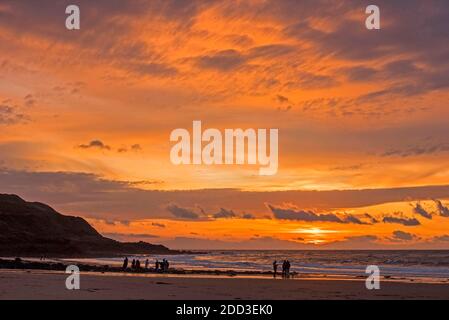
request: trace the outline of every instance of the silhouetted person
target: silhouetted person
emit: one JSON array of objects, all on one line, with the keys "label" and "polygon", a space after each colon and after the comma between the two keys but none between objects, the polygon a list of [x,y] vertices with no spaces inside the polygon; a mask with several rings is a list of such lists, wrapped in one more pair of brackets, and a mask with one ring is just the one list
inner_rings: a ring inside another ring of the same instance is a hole
[{"label": "silhouetted person", "polygon": [[286,261],[285,259],[282,264],[282,278],[285,278],[286,276],[286,264],[287,266]]},{"label": "silhouetted person", "polygon": [[149,265],[149,261],[150,260],[146,259],[145,264],[145,269],[147,270]]},{"label": "silhouetted person", "polygon": [[128,266],[128,259],[127,256],[124,260],[123,265],[123,270],[126,270]]},{"label": "silhouetted person", "polygon": [[136,260],[136,262],[135,266],[138,271],[140,268],[140,261],[138,260]]},{"label": "silhouetted person", "polygon": [[159,270],[160,262],[157,260],[156,259],[155,266],[155,271],[158,272]]},{"label": "silhouetted person", "polygon": [[170,261],[166,260],[166,271],[170,270],[169,269],[169,262]]},{"label": "silhouetted person", "polygon": [[136,266],[136,262],[135,259],[133,259],[131,265],[131,269],[133,269],[134,270]]},{"label": "silhouetted person", "polygon": [[277,274],[277,269],[278,265],[276,260],[274,260],[273,265],[273,277],[276,278]]},{"label": "silhouetted person", "polygon": [[289,278],[290,273],[290,269],[291,265],[289,261],[287,259],[286,264],[286,278]]}]

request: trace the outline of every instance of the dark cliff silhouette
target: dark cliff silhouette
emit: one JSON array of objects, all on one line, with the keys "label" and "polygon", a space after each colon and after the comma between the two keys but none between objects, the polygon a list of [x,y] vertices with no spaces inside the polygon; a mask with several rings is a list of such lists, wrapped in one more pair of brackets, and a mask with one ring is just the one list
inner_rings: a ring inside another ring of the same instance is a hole
[{"label": "dark cliff silhouette", "polygon": [[102,236],[87,222],[82,218],[62,215],[47,205],[39,202],[28,202],[16,195],[0,194],[0,256],[59,256],[63,257],[102,256],[128,254],[172,253],[172,251],[161,245],[155,245],[144,242],[130,243],[119,242]]}]

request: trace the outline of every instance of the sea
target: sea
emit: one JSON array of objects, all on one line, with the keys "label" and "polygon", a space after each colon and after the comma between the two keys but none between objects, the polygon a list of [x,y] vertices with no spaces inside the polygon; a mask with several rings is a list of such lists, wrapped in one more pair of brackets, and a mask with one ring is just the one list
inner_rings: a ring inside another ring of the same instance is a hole
[{"label": "sea", "polygon": [[[149,258],[151,268],[157,260],[168,259],[171,268],[190,270],[251,271],[263,272],[272,270],[273,261],[277,261],[281,265],[283,260],[289,260],[291,267],[290,271],[306,275],[367,277],[366,268],[371,265],[378,266],[382,277],[409,278],[420,278],[435,279],[441,281],[449,281],[449,250],[394,250],[370,251],[314,250],[297,250],[289,251],[265,250],[261,251],[233,250],[213,250],[193,254],[134,256],[128,256],[129,260],[138,259],[142,262]],[[77,261],[104,265],[117,266],[122,264],[123,258],[98,258],[96,259],[77,259]]]}]

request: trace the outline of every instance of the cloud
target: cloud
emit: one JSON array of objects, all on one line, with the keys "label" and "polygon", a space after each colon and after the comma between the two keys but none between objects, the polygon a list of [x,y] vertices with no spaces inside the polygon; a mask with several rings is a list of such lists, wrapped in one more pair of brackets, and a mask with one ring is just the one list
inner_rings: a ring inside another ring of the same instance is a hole
[{"label": "cloud", "polygon": [[397,241],[410,241],[420,238],[416,236],[416,235],[398,230],[397,230],[392,233],[392,240]]},{"label": "cloud", "polygon": [[255,219],[255,216],[249,213],[246,213],[242,215],[242,219]]},{"label": "cloud", "polygon": [[383,220],[384,223],[399,224],[406,226],[416,226],[421,224],[418,219],[412,218],[402,218],[387,216],[388,217],[384,217]]},{"label": "cloud", "polygon": [[115,240],[127,242],[145,241],[149,241],[153,242],[153,240],[159,238],[159,236],[157,235],[141,233],[118,233],[112,232],[110,233],[102,233],[103,236],[114,239]]},{"label": "cloud", "polygon": [[154,185],[159,185],[164,184],[164,181],[158,180],[141,180],[137,181],[127,181],[128,184],[133,187],[143,186]]},{"label": "cloud", "polygon": [[284,104],[282,103],[287,103],[289,102],[289,98],[282,95],[278,95],[280,94],[276,95],[276,99],[279,103]]},{"label": "cloud", "polygon": [[411,146],[407,148],[396,148],[390,149],[382,154],[380,156],[387,157],[392,157],[396,156],[403,157],[409,157],[416,156],[429,155],[444,152],[449,152],[449,144],[445,142],[441,143],[426,145],[419,145]]},{"label": "cloud", "polygon": [[269,45],[265,45],[251,48],[248,53],[248,57],[252,59],[259,58],[277,58],[293,52],[296,51],[296,48],[290,45],[280,44],[271,44]]},{"label": "cloud", "polygon": [[361,65],[357,65],[359,66],[346,67],[341,69],[340,71],[346,76],[348,80],[353,81],[363,82],[370,81],[375,77],[378,71],[376,69],[368,67]]},{"label": "cloud", "polygon": [[170,204],[172,205],[167,206],[167,210],[175,216],[175,217],[188,220],[196,220],[200,219],[200,216],[194,211],[190,209],[180,207],[174,204]]},{"label": "cloud", "polygon": [[125,153],[129,151],[130,150],[134,152],[139,152],[143,151],[143,149],[140,144],[134,144],[129,147],[129,150],[127,146],[123,146],[117,149],[117,152],[120,153]]},{"label": "cloud", "polygon": [[380,221],[368,213],[365,213],[364,216],[369,219],[372,224],[380,223],[378,222]]},{"label": "cloud", "polygon": [[159,228],[166,228],[166,225],[165,224],[153,222],[151,225]]},{"label": "cloud", "polygon": [[437,206],[437,209],[440,215],[444,217],[449,217],[449,208],[443,205],[443,203],[439,200],[434,200]]},{"label": "cloud", "polygon": [[380,240],[378,236],[372,235],[361,235],[359,236],[354,236],[346,237],[344,240],[332,242],[318,247],[322,248],[335,250],[338,249],[345,249],[350,250],[355,248],[362,249],[377,249],[382,246],[376,241]]},{"label": "cloud", "polygon": [[413,211],[413,212],[420,215],[425,218],[430,219],[432,219],[432,215],[424,209],[420,203],[419,202],[414,206]]},{"label": "cloud", "polygon": [[433,237],[433,241],[438,242],[449,242],[449,235],[440,235],[442,236],[437,236]]},{"label": "cloud", "polygon": [[104,150],[110,150],[111,148],[110,146],[105,144],[100,140],[93,140],[87,144],[82,144],[78,146],[78,148],[85,149],[90,149],[92,148]]},{"label": "cloud", "polygon": [[223,208],[220,208],[220,211],[214,214],[213,217],[217,219],[222,218],[232,218],[236,217],[236,215],[232,210],[228,210]]},{"label": "cloud", "polygon": [[358,224],[362,224],[366,225],[371,223],[364,222],[362,221],[358,218],[352,215],[346,215],[343,220],[344,222],[349,223]]},{"label": "cloud", "polygon": [[334,214],[317,214],[311,211],[300,210],[290,209],[277,208],[273,206],[268,204],[268,207],[277,219],[288,220],[306,221],[313,222],[330,222],[343,223],[343,221]]},{"label": "cloud", "polygon": [[131,150],[138,152],[138,151],[142,151],[142,148],[140,144],[134,144],[131,146]]},{"label": "cloud", "polygon": [[324,222],[345,223],[362,224],[366,224],[356,217],[352,215],[345,215],[342,219],[335,214],[331,213],[325,213],[321,214],[308,210],[301,210],[290,208],[283,208],[275,207],[269,204],[267,206],[271,211],[277,219],[288,220],[304,221],[309,222]]},{"label": "cloud", "polygon": [[16,106],[12,106],[4,103],[0,103],[0,125],[12,125],[21,123],[25,123],[28,121],[28,117],[25,114],[18,112],[18,108]]},{"label": "cloud", "polygon": [[242,66],[248,59],[239,52],[235,50],[230,49],[221,51],[208,55],[201,56],[195,59],[198,67],[205,69],[212,69],[225,72],[232,71]]},{"label": "cloud", "polygon": [[295,51],[295,48],[289,45],[281,44],[272,44],[250,48],[247,52],[243,52],[233,49],[223,50],[194,58],[197,66],[203,69],[211,69],[223,72],[235,71],[255,59],[268,59],[277,58]]},{"label": "cloud", "polygon": [[178,72],[177,68],[170,66],[167,64],[153,62],[155,63],[138,63],[130,64],[128,65],[128,69],[132,70],[141,75],[146,75],[162,77],[170,77],[174,76],[178,74]]}]

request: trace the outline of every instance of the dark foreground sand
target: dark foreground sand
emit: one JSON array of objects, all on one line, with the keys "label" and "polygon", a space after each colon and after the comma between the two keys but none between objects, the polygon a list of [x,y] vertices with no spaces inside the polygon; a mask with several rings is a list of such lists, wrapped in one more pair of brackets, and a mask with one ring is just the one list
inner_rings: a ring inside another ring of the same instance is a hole
[{"label": "dark foreground sand", "polygon": [[202,278],[171,276],[142,277],[138,276],[81,274],[81,289],[69,291],[65,287],[66,274],[58,272],[4,270],[0,270],[0,299],[161,299],[202,300],[224,299],[228,300],[243,299],[449,299],[449,284],[382,282],[380,290],[366,290],[364,281],[350,280],[297,280],[238,278]]}]

